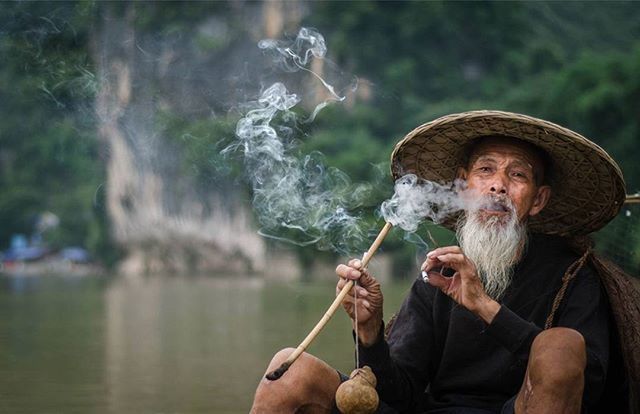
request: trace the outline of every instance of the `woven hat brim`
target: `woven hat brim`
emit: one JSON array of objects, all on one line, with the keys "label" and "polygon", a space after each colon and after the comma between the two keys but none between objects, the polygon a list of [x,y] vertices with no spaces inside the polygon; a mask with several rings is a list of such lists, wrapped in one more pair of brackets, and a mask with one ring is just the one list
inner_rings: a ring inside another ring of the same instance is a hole
[{"label": "woven hat brim", "polygon": [[[441,183],[452,183],[459,167],[464,166],[467,147],[475,139],[487,136],[499,136],[512,137],[536,145],[548,154],[553,164],[552,195],[548,204],[539,214],[530,218],[529,227],[532,232],[565,236],[576,236],[588,234],[601,228],[617,215],[625,200],[625,183],[620,169],[614,160],[600,147],[579,134],[550,122],[519,114],[499,111],[472,111],[442,117],[418,127],[405,136],[395,147],[391,157],[391,169],[394,180],[410,172],[424,179]],[[451,217],[442,224],[452,229],[457,217]]]}]

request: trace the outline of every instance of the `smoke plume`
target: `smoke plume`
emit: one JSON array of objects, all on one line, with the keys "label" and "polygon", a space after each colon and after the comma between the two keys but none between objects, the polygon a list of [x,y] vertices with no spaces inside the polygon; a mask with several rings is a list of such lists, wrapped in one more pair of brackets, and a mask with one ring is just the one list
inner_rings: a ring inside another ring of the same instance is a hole
[{"label": "smoke plume", "polygon": [[[300,156],[295,135],[300,121],[294,109],[302,100],[300,95],[288,90],[283,82],[276,82],[265,89],[257,99],[244,105],[246,111],[244,117],[238,121],[235,133],[237,140],[222,153],[229,154],[240,150],[243,156],[246,176],[253,189],[253,206],[261,226],[260,235],[304,246],[314,244],[320,249],[346,253],[361,249],[365,238],[359,214],[353,212],[367,195],[369,186],[352,184],[348,176],[336,168],[326,166],[323,155],[319,151]],[[285,72],[304,70],[312,73],[328,92],[328,98],[317,104],[306,122],[312,121],[316,114],[331,101],[341,101],[346,98],[337,94],[334,88],[316,73],[307,68],[312,58],[323,59],[327,50],[323,36],[311,29],[302,28],[295,40],[290,42],[267,39],[260,42],[258,46],[271,56],[274,63]]]},{"label": "smoke plume", "polygon": [[421,222],[425,219],[429,219],[437,224],[442,222],[451,215],[469,206],[469,201],[462,197],[463,182],[457,181],[452,184],[445,185],[421,179],[414,174],[407,174],[396,180],[393,196],[382,203],[380,210],[384,220],[409,232],[415,232]]},{"label": "smoke plume", "polygon": [[[304,246],[315,244],[319,249],[351,254],[365,250],[375,229],[368,228],[358,211],[364,200],[371,198],[372,186],[352,183],[346,174],[335,168],[327,167],[322,154],[317,152],[300,156],[297,146],[296,134],[300,122],[310,122],[329,102],[345,100],[326,80],[308,68],[313,59],[323,59],[327,51],[323,36],[312,29],[302,28],[294,41],[263,40],[257,45],[268,54],[275,65],[285,72],[309,71],[327,91],[327,99],[317,104],[306,121],[300,121],[294,109],[302,100],[299,94],[289,91],[283,82],[275,82],[264,90],[257,99],[244,105],[245,113],[236,126],[236,141],[224,150],[224,154],[242,152],[247,178],[253,189],[253,205],[261,227],[260,235]],[[438,223],[451,214],[464,208],[465,204],[459,196],[460,183],[444,185],[422,180],[414,175],[407,175],[397,180],[392,198],[382,203],[380,214],[387,221],[411,233],[415,232],[420,222],[426,218]],[[423,240],[416,236],[407,238],[424,244]]]}]

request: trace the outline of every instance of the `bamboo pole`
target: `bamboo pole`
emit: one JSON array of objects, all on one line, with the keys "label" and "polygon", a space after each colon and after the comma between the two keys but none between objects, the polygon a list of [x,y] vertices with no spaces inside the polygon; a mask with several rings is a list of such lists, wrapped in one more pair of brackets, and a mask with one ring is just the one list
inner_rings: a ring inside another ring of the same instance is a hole
[{"label": "bamboo pole", "polygon": [[640,193],[636,194],[630,195],[627,195],[625,200],[625,204],[636,204],[640,203]]},{"label": "bamboo pole", "polygon": [[[266,375],[266,378],[272,381],[279,379],[289,368],[295,361],[306,349],[316,337],[328,322],[342,302],[349,291],[350,291],[354,284],[354,280],[349,280],[338,294],[324,315],[308,335],[284,362],[276,369]],[[392,224],[387,222],[363,257],[361,269],[367,268],[366,267],[376,251],[392,227]]]}]

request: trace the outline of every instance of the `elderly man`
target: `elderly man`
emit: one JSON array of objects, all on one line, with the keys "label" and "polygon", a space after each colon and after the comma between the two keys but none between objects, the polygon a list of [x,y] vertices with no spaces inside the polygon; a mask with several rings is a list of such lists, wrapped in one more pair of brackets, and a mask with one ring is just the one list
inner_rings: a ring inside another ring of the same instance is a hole
[{"label": "elderly man", "polygon": [[[588,253],[574,253],[566,239],[585,235],[605,225],[620,210],[624,197],[624,183],[619,169],[603,150],[576,133],[550,123],[516,114],[493,111],[479,111],[447,116],[417,128],[396,146],[391,160],[395,178],[410,172],[428,180],[452,181],[456,176],[466,182],[466,194],[472,194],[473,201],[459,218],[444,224],[455,228],[459,246],[440,247],[429,252],[422,266],[423,276],[415,281],[385,339],[380,285],[356,259],[336,268],[339,291],[348,279],[359,280],[356,291],[345,299],[344,306],[358,332],[360,365],[369,365],[376,375],[381,402],[377,412],[482,413],[574,413],[598,411],[610,363],[610,318],[608,301],[595,271],[584,265]],[[258,387],[252,412],[332,412],[336,388],[345,379],[330,366],[306,353],[279,381],[262,380]],[[274,357],[268,370],[278,367],[292,350],[283,350]]]}]

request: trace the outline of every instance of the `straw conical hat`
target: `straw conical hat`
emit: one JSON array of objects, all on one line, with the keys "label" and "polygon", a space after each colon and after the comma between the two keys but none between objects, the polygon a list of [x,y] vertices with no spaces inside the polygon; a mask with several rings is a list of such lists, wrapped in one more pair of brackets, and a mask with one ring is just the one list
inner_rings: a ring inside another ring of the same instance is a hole
[{"label": "straw conical hat", "polygon": [[[551,157],[553,173],[551,180],[552,196],[544,210],[529,220],[529,228],[534,232],[567,236],[584,235],[600,229],[618,213],[625,200],[625,185],[621,171],[617,164],[602,148],[580,135],[570,130],[549,122],[520,114],[496,111],[472,111],[442,117],[417,127],[395,146],[391,159],[391,167],[394,180],[407,173],[413,173],[424,179],[442,183],[452,182],[459,166],[464,166],[467,146],[475,139],[485,136],[503,136],[516,138],[533,144],[544,150]],[[443,224],[449,227],[456,221],[452,218]]]}]

